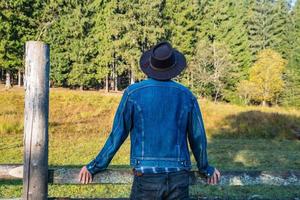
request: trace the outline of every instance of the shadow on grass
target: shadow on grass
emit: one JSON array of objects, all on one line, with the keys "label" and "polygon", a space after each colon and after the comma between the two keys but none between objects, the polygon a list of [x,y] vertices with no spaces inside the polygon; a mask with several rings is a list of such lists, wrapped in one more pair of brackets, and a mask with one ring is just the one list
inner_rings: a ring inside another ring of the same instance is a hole
[{"label": "shadow on grass", "polygon": [[277,113],[270,113],[258,111],[248,111],[246,112],[242,112],[236,115],[230,115],[225,118],[216,132],[210,135],[208,154],[209,154],[210,161],[224,169],[229,170],[272,170],[284,171],[289,170],[300,170],[300,154],[298,153],[300,148],[300,142],[297,136],[300,132],[300,117]]},{"label": "shadow on grass", "polygon": [[[277,171],[300,170],[300,156],[299,152],[300,146],[299,136],[300,132],[300,117],[295,115],[291,115],[274,112],[265,112],[253,110],[230,115],[226,116],[213,130],[205,130],[210,133],[208,143],[208,153],[209,163],[219,169],[221,172],[226,170],[249,171],[255,170],[272,171]],[[291,199],[299,197],[300,193],[297,186],[254,185],[248,186],[220,186],[205,186],[204,187],[192,186],[192,197],[206,197],[210,198],[214,197],[222,199]]]},{"label": "shadow on grass", "polygon": [[22,185],[23,183],[23,181],[21,180],[0,180],[0,185]]},{"label": "shadow on grass", "polygon": [[222,125],[217,132],[212,136],[215,138],[253,138],[276,139],[299,139],[300,131],[300,117],[274,112],[266,113],[268,112],[254,111],[249,111],[245,112],[242,112],[236,115],[229,115],[223,120]]}]

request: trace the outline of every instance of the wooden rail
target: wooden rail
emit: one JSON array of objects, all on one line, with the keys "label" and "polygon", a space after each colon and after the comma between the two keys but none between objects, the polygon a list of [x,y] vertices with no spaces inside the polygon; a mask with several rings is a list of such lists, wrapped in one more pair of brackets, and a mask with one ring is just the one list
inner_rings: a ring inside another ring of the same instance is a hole
[{"label": "wooden rail", "polygon": [[[221,180],[220,185],[255,185],[259,184],[272,185],[280,185],[284,186],[289,185],[300,185],[300,171],[289,170],[289,171],[280,172],[268,171],[223,171]],[[128,184],[132,183],[132,177],[133,177],[131,169],[126,166],[115,168],[113,167],[95,175],[92,183],[108,184],[106,183],[119,184]],[[79,184],[78,176],[80,168],[59,167],[57,168],[50,168],[49,173],[48,182],[58,184]],[[11,180],[22,179],[23,175],[23,165],[6,164],[8,165],[0,165],[0,180]],[[192,170],[190,174],[190,184],[205,184],[205,179],[198,174],[195,170]]]}]

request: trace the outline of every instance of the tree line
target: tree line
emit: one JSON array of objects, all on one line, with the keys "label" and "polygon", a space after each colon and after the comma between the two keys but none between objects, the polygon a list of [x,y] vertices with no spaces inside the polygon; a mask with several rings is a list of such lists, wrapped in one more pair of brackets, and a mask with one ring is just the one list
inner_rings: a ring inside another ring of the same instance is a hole
[{"label": "tree line", "polygon": [[290,0],[139,0],[88,0],[84,1],[74,0],[1,0],[0,5],[0,77],[9,88],[13,79],[18,81],[21,86],[24,69],[23,59],[25,42],[29,40],[42,40],[49,44],[51,49],[51,69],[50,78],[52,87],[65,87],[87,89],[105,89],[120,90],[132,83],[142,80],[146,76],[139,70],[139,58],[143,52],[159,41],[166,40],[170,41],[173,46],[185,54],[188,62],[188,67],[180,76],[174,79],[189,87],[195,94],[215,100],[244,104],[252,104],[300,106],[300,4],[298,0],[293,6]]}]

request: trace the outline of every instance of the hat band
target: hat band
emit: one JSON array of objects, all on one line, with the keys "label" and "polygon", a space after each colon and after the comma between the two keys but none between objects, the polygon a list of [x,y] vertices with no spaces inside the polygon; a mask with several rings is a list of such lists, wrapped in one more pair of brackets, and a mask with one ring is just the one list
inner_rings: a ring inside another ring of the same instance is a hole
[{"label": "hat band", "polygon": [[175,57],[174,55],[175,59],[174,57],[174,62],[171,66],[164,68],[158,68],[152,65],[151,60],[150,63],[150,67],[155,70],[158,71],[167,71],[174,67],[177,63],[176,55]]}]

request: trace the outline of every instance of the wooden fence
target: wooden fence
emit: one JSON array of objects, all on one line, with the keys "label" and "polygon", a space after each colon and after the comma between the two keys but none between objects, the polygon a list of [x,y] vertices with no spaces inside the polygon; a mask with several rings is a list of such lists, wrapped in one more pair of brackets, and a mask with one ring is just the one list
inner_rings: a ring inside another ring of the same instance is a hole
[{"label": "wooden fence", "polygon": [[[259,184],[287,186],[288,185],[300,185],[300,171],[294,171],[290,170],[285,172],[257,171],[226,171],[222,172],[222,177],[219,185],[255,185]],[[111,168],[100,173],[95,175],[92,183],[103,184],[131,184],[133,176],[132,172],[128,166],[124,166],[115,168],[112,166]],[[79,172],[81,168],[60,167],[55,168],[50,168],[48,171],[48,183],[63,184],[80,184],[78,177]],[[6,164],[8,165],[0,165],[0,180],[17,180],[23,178],[23,165]],[[206,184],[205,180],[199,173],[194,170],[190,172],[190,185],[201,184]]]}]

